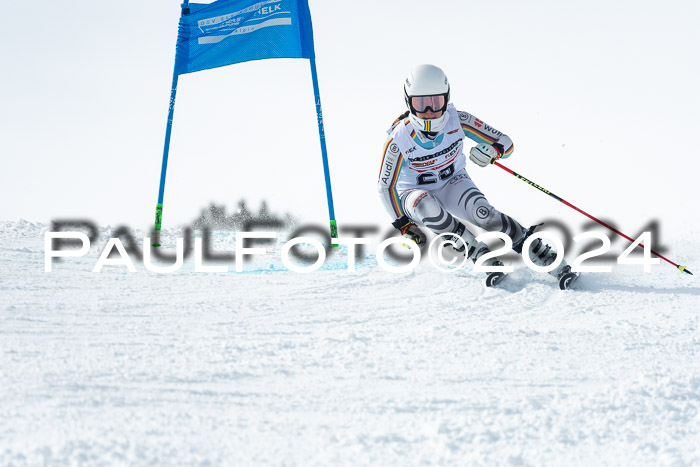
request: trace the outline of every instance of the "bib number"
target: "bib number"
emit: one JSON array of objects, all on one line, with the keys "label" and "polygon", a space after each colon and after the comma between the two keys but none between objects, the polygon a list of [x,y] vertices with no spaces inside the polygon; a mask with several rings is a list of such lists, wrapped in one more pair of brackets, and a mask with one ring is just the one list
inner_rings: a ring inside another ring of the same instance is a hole
[{"label": "bib number", "polygon": [[435,172],[429,172],[422,174],[417,177],[417,185],[425,185],[429,184],[436,183],[439,176],[439,180],[445,180],[451,177],[454,173],[454,164],[450,164],[450,165],[437,172],[437,178]]}]

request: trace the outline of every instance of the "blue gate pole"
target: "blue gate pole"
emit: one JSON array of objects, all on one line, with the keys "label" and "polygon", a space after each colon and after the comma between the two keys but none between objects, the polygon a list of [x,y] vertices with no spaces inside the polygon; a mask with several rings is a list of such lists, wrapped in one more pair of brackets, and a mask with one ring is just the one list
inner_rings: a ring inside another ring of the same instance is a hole
[{"label": "blue gate pole", "polygon": [[[176,71],[177,67],[177,58],[173,71],[173,75],[169,105],[168,119],[167,122],[162,161],[160,181],[158,199],[155,217],[155,227],[156,237],[153,246],[160,247],[159,234],[161,229],[164,193],[170,144],[175,104],[178,81],[179,76]],[[189,10],[188,6],[189,0],[185,0],[181,6],[182,10],[180,14],[185,15],[189,14]]]},{"label": "blue gate pole", "polygon": [[[322,112],[322,108],[318,83],[315,58],[310,58],[310,64],[312,77],[316,108],[320,142],[322,154],[325,182],[330,222],[330,228],[331,238],[334,239],[338,237],[337,230],[337,226],[335,217],[328,161]],[[333,248],[339,245],[333,244]]]}]

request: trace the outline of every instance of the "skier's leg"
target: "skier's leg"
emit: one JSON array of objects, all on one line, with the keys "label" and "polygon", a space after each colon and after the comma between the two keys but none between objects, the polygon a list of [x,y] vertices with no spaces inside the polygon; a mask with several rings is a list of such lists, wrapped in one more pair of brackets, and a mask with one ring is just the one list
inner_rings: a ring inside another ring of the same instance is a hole
[{"label": "skier's leg", "polygon": [[420,223],[437,234],[455,232],[459,221],[443,208],[442,203],[430,192],[423,190],[413,189],[403,193],[400,198],[405,211],[410,219]]},{"label": "skier's leg", "polygon": [[[496,209],[492,206],[467,174],[466,171],[459,171],[438,194],[439,198],[447,207],[454,214],[487,231],[496,231],[503,232],[513,240],[513,248],[517,253],[522,254],[522,246],[527,237],[532,234],[537,226],[526,229],[514,219]],[[546,266],[552,263],[556,257],[556,252],[549,246],[543,243],[540,239],[536,239],[530,246],[528,254],[532,261],[539,266]],[[569,268],[564,260],[559,267],[548,274],[558,278]]]},{"label": "skier's leg", "polygon": [[526,229],[514,219],[502,213],[493,207],[467,174],[466,171],[459,171],[439,192],[438,197],[453,214],[487,231],[496,231],[504,233],[510,237],[515,245],[525,238]]},{"label": "skier's leg", "polygon": [[[407,191],[401,195],[401,201],[408,217],[426,227],[437,234],[451,233],[453,237],[453,241],[457,246],[457,251],[464,251],[466,246],[466,255],[474,261],[489,250],[484,243],[476,241],[474,236],[463,223],[450,214],[433,192],[415,189]],[[457,237],[461,237],[464,242],[463,246]],[[451,239],[447,236],[446,240]]]}]

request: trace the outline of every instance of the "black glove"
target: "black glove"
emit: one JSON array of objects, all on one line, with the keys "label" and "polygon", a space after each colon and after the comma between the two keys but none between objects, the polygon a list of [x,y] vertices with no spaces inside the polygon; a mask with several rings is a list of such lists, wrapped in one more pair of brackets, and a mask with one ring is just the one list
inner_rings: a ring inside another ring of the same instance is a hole
[{"label": "black glove", "polygon": [[400,231],[403,236],[408,239],[420,246],[426,243],[426,237],[424,233],[419,229],[415,223],[410,220],[407,216],[403,216],[392,223],[395,228]]}]

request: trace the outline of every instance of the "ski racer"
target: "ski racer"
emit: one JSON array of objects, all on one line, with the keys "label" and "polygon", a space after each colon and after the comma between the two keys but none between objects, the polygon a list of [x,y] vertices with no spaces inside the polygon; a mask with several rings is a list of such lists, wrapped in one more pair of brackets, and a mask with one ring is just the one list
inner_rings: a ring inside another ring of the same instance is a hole
[{"label": "ski racer", "polygon": [[[480,167],[485,167],[497,160],[511,156],[514,146],[510,138],[471,114],[457,109],[450,102],[450,85],[442,69],[432,65],[419,65],[411,71],[404,83],[405,100],[408,110],[395,120],[388,132],[389,136],[385,144],[377,187],[384,206],[394,220],[393,225],[403,236],[419,245],[425,244],[426,238],[417,223],[438,234],[448,233],[447,239],[452,241],[458,251],[463,251],[473,262],[489,251],[484,243],[476,241],[474,236],[460,218],[485,230],[502,232],[512,238],[513,250],[521,254],[524,241],[534,231],[534,227],[526,229],[514,219],[493,207],[471,179],[466,170],[466,159],[463,149],[465,136],[479,144],[469,149],[469,159]],[[529,247],[529,257],[537,266],[547,266],[556,260],[556,252],[538,238]],[[570,267],[564,262],[548,274],[560,280],[560,287],[565,289],[571,279]],[[486,285],[491,286],[498,282],[504,274],[488,274]],[[493,259],[486,262],[486,266],[502,266],[500,261]],[[562,285],[564,276],[570,278]]]}]

